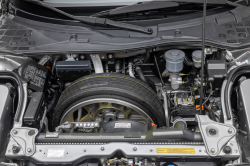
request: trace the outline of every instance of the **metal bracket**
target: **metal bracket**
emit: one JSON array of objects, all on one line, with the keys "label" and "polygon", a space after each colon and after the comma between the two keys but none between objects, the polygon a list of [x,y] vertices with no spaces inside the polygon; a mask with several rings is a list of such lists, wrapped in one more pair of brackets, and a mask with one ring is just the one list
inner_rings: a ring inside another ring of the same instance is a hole
[{"label": "metal bracket", "polygon": [[90,56],[94,65],[95,71],[95,73],[104,73],[103,66],[99,55],[97,54],[91,54]]},{"label": "metal bracket", "polygon": [[10,133],[12,138],[17,142],[22,149],[26,156],[30,156],[34,154],[36,152],[35,145],[35,138],[38,133],[38,130],[34,128],[21,127],[19,128],[13,128]]},{"label": "metal bracket", "polygon": [[169,116],[168,112],[169,112],[168,108],[167,93],[161,86],[161,88],[162,94],[164,102],[164,106],[163,104],[165,113],[166,124],[166,127],[169,128],[170,127],[169,124],[169,119],[170,121]]},{"label": "metal bracket", "polygon": [[196,115],[196,118],[198,121],[199,126],[202,136],[207,152],[210,156],[217,156],[225,145],[236,135],[236,129],[231,125],[220,123],[213,121],[206,115]]},{"label": "metal bracket", "polygon": [[37,63],[43,66],[44,65],[50,60],[50,56],[46,55],[42,57],[42,59]]}]

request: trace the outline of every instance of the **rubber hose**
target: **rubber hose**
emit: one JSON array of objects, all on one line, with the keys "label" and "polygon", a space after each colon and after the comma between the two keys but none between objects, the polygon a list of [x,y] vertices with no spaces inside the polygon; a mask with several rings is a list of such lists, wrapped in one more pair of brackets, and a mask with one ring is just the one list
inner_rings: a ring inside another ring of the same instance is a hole
[{"label": "rubber hose", "polygon": [[142,71],[140,67],[136,67],[136,71],[139,77],[139,79],[146,83],[148,86],[149,84]]}]

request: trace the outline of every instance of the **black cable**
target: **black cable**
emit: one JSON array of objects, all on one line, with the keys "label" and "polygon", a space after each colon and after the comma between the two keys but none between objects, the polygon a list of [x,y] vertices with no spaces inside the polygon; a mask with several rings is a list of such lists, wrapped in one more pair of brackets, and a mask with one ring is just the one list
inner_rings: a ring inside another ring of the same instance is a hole
[{"label": "black cable", "polygon": [[155,54],[154,52],[154,58],[156,65],[159,75],[159,76],[161,80],[162,86],[164,86],[164,82],[161,75],[157,61]]},{"label": "black cable", "polygon": [[202,30],[202,50],[201,65],[201,83],[200,98],[200,105],[201,109],[200,110],[200,114],[203,115],[204,113],[204,111],[202,109],[203,91],[203,87],[204,71],[204,58],[205,54],[204,56],[205,52],[205,34],[206,18],[206,0],[203,0],[203,15]]}]

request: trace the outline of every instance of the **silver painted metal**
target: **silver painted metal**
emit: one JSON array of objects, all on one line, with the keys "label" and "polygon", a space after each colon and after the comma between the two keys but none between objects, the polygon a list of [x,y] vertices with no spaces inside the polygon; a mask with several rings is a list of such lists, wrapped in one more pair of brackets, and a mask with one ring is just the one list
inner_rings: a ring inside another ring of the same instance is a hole
[{"label": "silver painted metal", "polygon": [[[202,144],[196,144],[184,145],[175,143],[166,145],[158,143],[154,144],[155,143],[141,144],[137,144],[123,143],[119,142],[117,143],[111,143],[103,144],[99,143],[93,144],[94,143],[76,144],[69,144],[71,143],[63,144],[42,144],[36,145],[37,152],[29,158],[32,160],[41,163],[45,162],[50,163],[76,163],[82,160],[87,157],[95,157],[97,156],[108,157],[112,155],[119,150],[123,152],[123,154],[129,158],[141,156],[139,157],[154,157],[173,156],[177,155],[181,157],[210,157],[206,152],[206,147]],[[157,148],[193,148],[196,153],[190,154],[185,154],[167,153],[169,154],[161,153],[157,153]],[[227,154],[220,152],[217,156],[221,157],[224,160],[230,159],[231,160],[236,160],[239,156],[239,152],[235,153],[236,147],[232,147],[233,150],[231,154]],[[47,157],[48,150],[55,149],[61,149],[64,148],[64,157],[59,157],[51,158]],[[15,155],[11,153],[6,153],[6,157],[11,158],[20,159],[25,156],[22,151]],[[100,150],[103,146],[104,150]],[[136,148],[136,151],[133,149]]]},{"label": "silver painted metal", "polygon": [[[21,127],[19,128],[13,128],[10,133],[11,136],[14,141],[20,146],[23,151],[25,155],[25,156],[29,156],[33,155],[36,151],[35,140],[36,135],[38,134],[38,130],[34,128]],[[32,129],[35,133],[32,135],[27,134],[31,131]],[[10,142],[9,143],[10,145]]]},{"label": "silver painted metal", "polygon": [[0,70],[3,70],[12,71],[20,66],[27,61],[31,59],[30,58],[21,56],[4,55],[3,55],[4,54],[0,55]]},{"label": "silver painted metal", "polygon": [[[21,108],[21,112],[19,117],[20,118],[14,121],[14,125],[13,129],[14,128],[22,127],[24,112],[25,113],[27,102],[27,90],[28,92],[27,88],[28,90],[27,86],[28,87],[27,83],[24,83],[22,84],[23,88],[23,104],[22,102],[23,106],[22,104],[23,107]],[[20,86],[18,89],[20,95]],[[18,109],[20,106],[20,102],[18,105]],[[19,99],[20,101],[20,96]]]},{"label": "silver painted metal", "polygon": [[100,56],[98,55],[100,54],[91,54],[90,56],[92,60],[95,70],[95,73],[104,73],[103,67]]},{"label": "silver painted metal", "polygon": [[38,63],[38,64],[43,65],[47,63],[50,59],[51,57],[47,55],[43,56],[42,58]]},{"label": "silver painted metal", "polygon": [[[235,128],[231,125],[220,123],[213,121],[206,115],[196,115],[196,117],[198,121],[199,126],[202,136],[207,151],[210,156],[217,156],[221,151],[224,146],[235,136],[237,132]],[[216,130],[216,134],[212,135],[209,132],[210,129],[212,129]],[[233,150],[239,150],[237,149],[239,148],[235,149]]]}]

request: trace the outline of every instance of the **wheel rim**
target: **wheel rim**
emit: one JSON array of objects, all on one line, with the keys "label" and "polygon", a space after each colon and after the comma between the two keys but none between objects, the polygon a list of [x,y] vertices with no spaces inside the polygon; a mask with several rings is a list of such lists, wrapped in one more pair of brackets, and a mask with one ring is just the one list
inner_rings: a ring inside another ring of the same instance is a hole
[{"label": "wheel rim", "polygon": [[[89,122],[93,121],[102,123],[105,122],[112,120],[133,120],[148,124],[154,123],[150,116],[146,114],[143,110],[135,105],[125,101],[116,99],[108,98],[99,98],[95,99],[92,99],[80,102],[68,108],[67,112],[64,113],[60,121],[60,125],[67,121],[70,122]],[[109,118],[112,117],[116,119]]]}]

